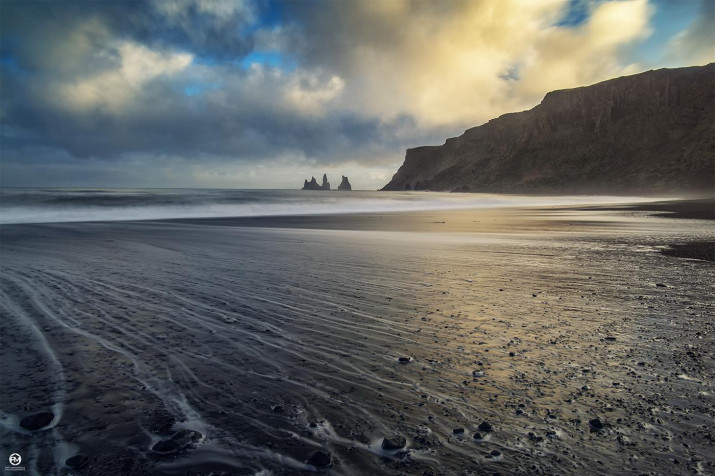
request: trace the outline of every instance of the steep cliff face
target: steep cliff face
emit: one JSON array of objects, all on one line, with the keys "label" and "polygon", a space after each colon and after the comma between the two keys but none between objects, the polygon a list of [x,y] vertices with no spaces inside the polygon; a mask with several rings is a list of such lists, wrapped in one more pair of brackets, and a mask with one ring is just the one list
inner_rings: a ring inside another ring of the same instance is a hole
[{"label": "steep cliff face", "polygon": [[404,163],[383,190],[416,190],[530,193],[639,193],[712,191],[715,185],[715,63],[707,66],[660,70],[614,79],[586,87],[550,92],[539,105],[528,111],[503,115],[447,141],[444,145],[408,149]]}]

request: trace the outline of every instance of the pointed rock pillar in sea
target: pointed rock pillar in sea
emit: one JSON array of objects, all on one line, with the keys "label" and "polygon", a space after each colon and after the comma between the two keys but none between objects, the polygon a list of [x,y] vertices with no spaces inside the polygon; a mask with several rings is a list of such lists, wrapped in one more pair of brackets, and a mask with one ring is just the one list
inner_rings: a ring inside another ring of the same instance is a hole
[{"label": "pointed rock pillar in sea", "polygon": [[345,191],[351,191],[352,189],[351,185],[348,179],[348,177],[344,176],[342,176],[342,180],[339,186],[338,185],[338,190]]}]

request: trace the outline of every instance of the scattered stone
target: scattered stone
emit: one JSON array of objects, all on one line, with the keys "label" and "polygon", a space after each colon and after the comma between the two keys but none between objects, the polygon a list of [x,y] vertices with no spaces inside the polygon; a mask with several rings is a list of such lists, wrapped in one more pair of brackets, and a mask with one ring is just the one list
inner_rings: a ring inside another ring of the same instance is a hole
[{"label": "scattered stone", "polygon": [[312,465],[316,467],[328,467],[331,463],[331,457],[330,453],[325,452],[321,451],[317,451],[307,460],[307,464]]},{"label": "scattered stone", "polygon": [[65,465],[73,469],[78,469],[84,467],[88,462],[88,457],[83,454],[77,454],[66,459]]},{"label": "scattered stone", "polygon": [[483,421],[478,427],[479,430],[485,432],[491,432],[493,429],[492,425],[486,421]]},{"label": "scattered stone", "polygon": [[387,450],[395,450],[400,449],[405,447],[406,443],[406,437],[399,435],[394,435],[389,437],[384,437],[382,444],[382,449]]},{"label": "scattered stone", "polygon": [[598,418],[594,418],[594,419],[589,420],[589,425],[592,432],[596,432],[601,431],[605,428],[604,424]]},{"label": "scattered stone", "polygon": [[36,413],[28,416],[23,417],[20,422],[20,426],[26,429],[31,431],[35,431],[39,430],[48,425],[52,422],[54,418],[54,414],[49,411]]},{"label": "scattered stone", "polygon": [[202,434],[197,431],[183,429],[179,431],[170,438],[157,442],[152,448],[153,451],[164,455],[175,454],[188,448],[192,447],[194,443],[198,441],[202,438]]}]

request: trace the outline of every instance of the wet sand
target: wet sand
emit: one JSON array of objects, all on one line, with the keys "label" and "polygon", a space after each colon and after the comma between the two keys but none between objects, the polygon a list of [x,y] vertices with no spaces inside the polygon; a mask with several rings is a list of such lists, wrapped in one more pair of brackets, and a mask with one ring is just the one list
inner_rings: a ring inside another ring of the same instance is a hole
[{"label": "wet sand", "polygon": [[[442,474],[711,474],[715,471],[714,402],[714,268],[711,262],[663,254],[671,244],[713,243],[715,231],[709,220],[652,216],[654,211],[551,208],[330,216],[27,225],[0,227],[2,270],[0,289],[2,380],[0,431],[3,453],[21,453],[28,474],[139,475]],[[383,438],[399,443],[404,436],[404,448],[383,450]],[[26,418],[51,411],[50,420]]]}]

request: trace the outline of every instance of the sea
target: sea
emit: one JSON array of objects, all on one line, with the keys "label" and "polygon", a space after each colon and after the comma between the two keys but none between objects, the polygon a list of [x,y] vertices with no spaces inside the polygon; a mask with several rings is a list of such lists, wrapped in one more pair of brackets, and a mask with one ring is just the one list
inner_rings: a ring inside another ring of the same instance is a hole
[{"label": "sea", "polygon": [[0,224],[145,220],[193,218],[281,216],[398,212],[451,209],[481,209],[502,207],[547,206],[560,206],[599,203],[632,203],[647,200],[636,197],[594,196],[533,196],[490,194],[462,194],[431,192],[329,191],[202,189],[126,189],[104,188],[5,188],[0,190]]}]

